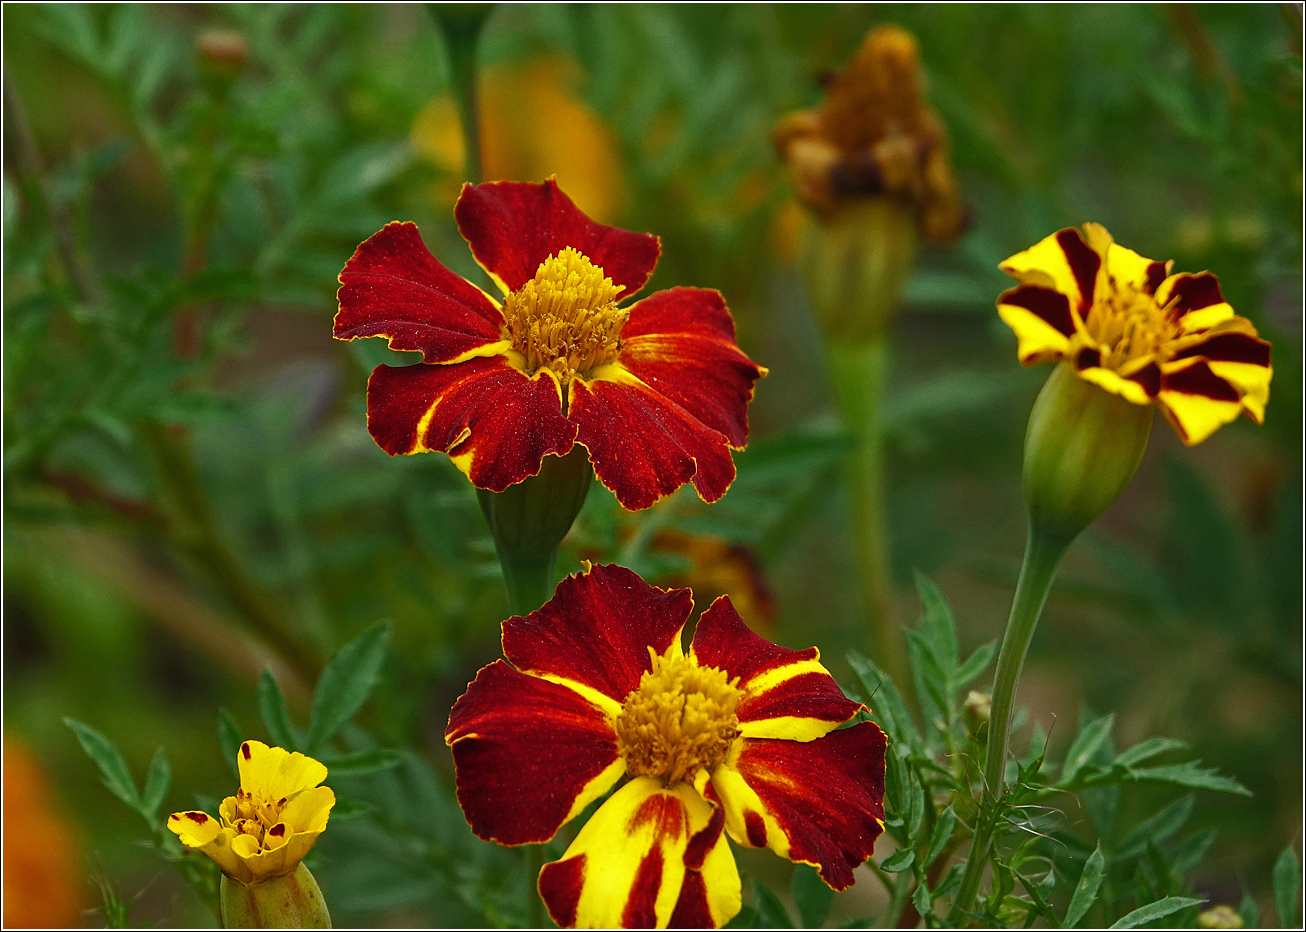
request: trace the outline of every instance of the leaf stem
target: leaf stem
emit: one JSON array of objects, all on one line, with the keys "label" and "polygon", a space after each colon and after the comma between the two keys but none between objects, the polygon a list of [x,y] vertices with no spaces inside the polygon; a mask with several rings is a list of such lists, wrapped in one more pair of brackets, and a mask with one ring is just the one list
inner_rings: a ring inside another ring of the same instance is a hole
[{"label": "leaf stem", "polygon": [[984,871],[999,813],[1010,728],[1018,682],[1025,657],[1055,575],[1071,539],[1052,535],[1031,524],[1023,563],[1010,615],[1001,646],[996,670],[983,778],[982,800],[963,877],[947,919],[948,926],[960,926],[972,909]]}]

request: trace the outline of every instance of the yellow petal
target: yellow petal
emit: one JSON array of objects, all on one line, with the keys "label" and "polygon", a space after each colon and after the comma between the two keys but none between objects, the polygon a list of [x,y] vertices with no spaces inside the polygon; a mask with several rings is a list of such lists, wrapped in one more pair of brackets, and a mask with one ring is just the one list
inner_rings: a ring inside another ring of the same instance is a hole
[{"label": "yellow petal", "polygon": [[[229,828],[221,827],[218,820],[199,812],[174,813],[169,817],[168,826],[186,846],[196,848],[216,862],[224,873],[243,882],[249,882],[254,877],[233,849],[234,832]],[[205,816],[202,823],[198,816]]]},{"label": "yellow petal", "polygon": [[1135,404],[1146,405],[1152,401],[1143,387],[1136,381],[1123,377],[1113,370],[1096,366],[1076,371],[1079,377]]},{"label": "yellow petal", "polygon": [[1049,287],[1069,297],[1072,309],[1078,312],[1085,306],[1091,305],[1096,282],[1102,268],[1103,260],[1100,251],[1110,243],[1110,236],[1097,224],[1085,224],[1089,239],[1087,243],[1077,230],[1069,228],[1054,233],[1028,249],[1009,258],[998,267],[1022,283]]},{"label": "yellow petal", "polygon": [[[716,769],[712,777],[712,786],[725,811],[727,833],[738,843],[749,848],[768,847],[779,856],[788,858],[790,845],[787,835],[762,803],[758,795],[728,760]],[[738,757],[738,746],[732,754],[732,760]]]},{"label": "yellow petal", "polygon": [[269,747],[261,742],[250,740],[243,743],[238,754],[238,763],[242,789],[256,797],[274,800],[291,797],[322,782],[327,777],[327,768],[319,762],[298,752],[290,752],[278,747]]},{"label": "yellow petal", "polygon": [[302,792],[290,799],[280,813],[280,820],[294,833],[323,831],[327,824],[329,814],[336,800],[333,791],[327,787],[317,787]]}]

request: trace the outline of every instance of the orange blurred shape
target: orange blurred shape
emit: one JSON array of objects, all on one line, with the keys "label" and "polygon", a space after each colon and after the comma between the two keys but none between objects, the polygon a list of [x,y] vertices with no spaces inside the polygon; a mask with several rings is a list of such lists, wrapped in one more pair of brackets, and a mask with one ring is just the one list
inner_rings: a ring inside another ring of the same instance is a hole
[{"label": "orange blurred shape", "polygon": [[774,599],[755,554],[746,547],[716,538],[686,534],[665,528],[654,535],[652,549],[665,553],[672,553],[686,558],[693,566],[687,572],[659,580],[659,585],[668,588],[686,586],[693,590],[695,618],[721,595],[728,595],[733,605],[751,629],[763,633],[773,629],[775,612]]},{"label": "orange blurred shape", "polygon": [[[493,66],[482,71],[480,85],[481,138],[485,180],[541,181],[552,175],[582,211],[598,222],[610,223],[620,215],[623,198],[623,181],[615,141],[599,117],[577,97],[578,70],[570,61],[546,57],[522,66]],[[437,196],[452,203],[464,179],[464,139],[454,99],[446,94],[431,100],[416,116],[410,138],[416,152],[450,174],[448,183],[437,186]]]},{"label": "orange blurred shape", "polygon": [[52,928],[81,926],[84,888],[78,848],[71,827],[55,806],[47,780],[38,760],[27,746],[6,734],[3,743],[3,927]]}]

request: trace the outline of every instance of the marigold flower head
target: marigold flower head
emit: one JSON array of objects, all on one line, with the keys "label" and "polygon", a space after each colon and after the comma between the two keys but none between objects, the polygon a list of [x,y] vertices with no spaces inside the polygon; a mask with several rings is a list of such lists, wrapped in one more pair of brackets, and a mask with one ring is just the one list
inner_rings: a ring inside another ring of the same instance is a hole
[{"label": "marigold flower head", "polygon": [[217,819],[201,811],[178,812],[169,816],[167,825],[185,845],[198,849],[217,862],[225,875],[247,885],[294,873],[325,828],[336,797],[331,789],[320,785],[327,775],[327,767],[310,757],[251,740],[241,744],[237,758],[241,784],[236,796],[224,799]]},{"label": "marigold flower head", "polygon": [[727,837],[746,847],[767,847],[785,858],[814,865],[831,888],[843,889],[853,883],[853,869],[870,856],[884,823],[885,737],[870,721],[840,729],[863,708],[843,695],[813,649],[794,651],[767,642],[749,630],[725,596],[703,613],[687,654],[680,637],[693,605],[689,590],[662,591],[619,566],[598,566],[562,581],[552,600],[535,612],[503,622],[504,659],[483,668],[452,710],[445,738],[453,751],[459,802],[476,835],[508,845],[548,842],[566,822],[627,778],[599,807],[559,860],[544,866],[537,885],[553,919],[564,927],[720,927],[741,909],[740,880]]},{"label": "marigold flower head", "polygon": [[743,449],[748,437],[747,409],[756,380],[766,374],[737,347],[733,321],[718,291],[680,286],[625,304],[649,279],[661,250],[656,237],[594,223],[550,180],[540,184],[500,182],[464,187],[454,213],[476,259],[504,294],[500,303],[442,265],[426,248],[414,223],[391,223],[360,246],[341,273],[336,338],[385,337],[393,349],[423,352],[424,363],[404,367],[378,366],[368,382],[368,428],[376,442],[391,455],[444,451],[478,488],[499,492],[539,472],[545,455],[565,456],[577,442],[586,448],[596,475],[627,509],[640,510],[689,481],[706,502],[720,499],[736,475],[730,450]]},{"label": "marigold flower head", "polygon": [[1102,225],[1087,222],[1082,229],[1065,228],[1001,263],[1000,268],[1021,283],[998,297],[998,313],[1017,335],[1019,357],[1024,366],[1063,360],[1083,379],[1134,404],[1157,406],[1187,445],[1197,444],[1242,412],[1258,424],[1263,421],[1272,373],[1270,343],[1260,339],[1251,322],[1235,313],[1222,297],[1217,278],[1211,272],[1170,274],[1172,263],[1149,260],[1116,243]]},{"label": "marigold flower head", "polygon": [[915,39],[901,28],[885,25],[871,30],[844,70],[829,78],[826,100],[817,108],[788,115],[777,125],[772,139],[804,202],[819,214],[829,215],[842,204],[867,197],[888,196],[915,206],[921,233],[928,241],[949,242],[964,230],[966,219],[948,157],[944,129],[924,100]]}]

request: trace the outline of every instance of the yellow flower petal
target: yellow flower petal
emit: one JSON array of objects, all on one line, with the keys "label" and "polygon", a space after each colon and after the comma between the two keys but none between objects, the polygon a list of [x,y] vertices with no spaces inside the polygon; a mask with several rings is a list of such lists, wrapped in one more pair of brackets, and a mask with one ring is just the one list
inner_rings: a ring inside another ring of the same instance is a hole
[{"label": "yellow flower petal", "polygon": [[[712,777],[712,786],[725,811],[727,833],[738,843],[749,848],[768,847],[779,856],[788,858],[790,846],[787,835],[761,801],[758,795],[739,772],[727,762],[716,769]],[[732,759],[738,756],[737,750]]]},{"label": "yellow flower petal", "polygon": [[1100,367],[1091,367],[1076,371],[1079,377],[1135,404],[1142,405],[1150,404],[1151,400],[1143,386],[1136,381],[1125,378],[1113,370]]},{"label": "yellow flower petal", "polygon": [[224,873],[243,882],[248,882],[253,879],[253,875],[233,848],[233,840],[237,837],[231,829],[220,825],[218,820],[201,812],[183,812],[170,815],[167,827],[177,834],[182,843],[200,851],[216,862]]},{"label": "yellow flower petal", "polygon": [[242,789],[256,797],[275,800],[281,798],[289,799],[298,793],[317,786],[327,777],[327,768],[319,762],[298,752],[289,752],[282,748],[268,746],[258,741],[250,740],[243,743],[238,754],[238,764]]},{"label": "yellow flower petal", "polygon": [[325,829],[330,812],[336,800],[333,790],[327,787],[317,787],[302,792],[290,799],[280,813],[280,819],[292,833],[312,832],[319,833]]}]

